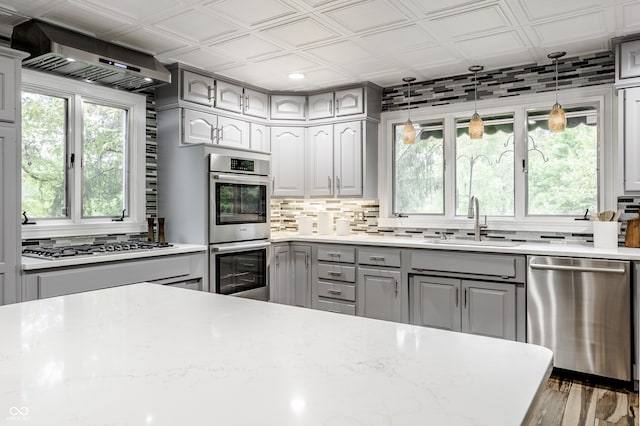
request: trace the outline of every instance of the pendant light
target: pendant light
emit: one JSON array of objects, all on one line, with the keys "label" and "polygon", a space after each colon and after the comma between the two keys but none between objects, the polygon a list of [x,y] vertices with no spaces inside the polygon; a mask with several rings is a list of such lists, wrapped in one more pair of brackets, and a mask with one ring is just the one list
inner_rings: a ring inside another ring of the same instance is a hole
[{"label": "pendant light", "polygon": [[482,71],[485,67],[478,65],[470,66],[468,70],[474,73],[474,112],[469,123],[469,134],[471,139],[480,139],[483,137],[484,127],[483,121],[480,116],[477,112],[477,72]]},{"label": "pendant light", "polygon": [[410,105],[411,93],[410,88],[411,82],[415,81],[415,77],[406,77],[402,80],[408,84],[408,119],[404,126],[402,135],[402,139],[404,144],[414,144],[416,136],[416,131],[414,126],[410,119]]},{"label": "pendant light", "polygon": [[555,102],[549,115],[548,124],[549,130],[552,132],[561,132],[565,130],[566,126],[566,116],[564,111],[561,106],[558,102],[558,59],[566,55],[566,52],[555,52],[547,55],[549,59],[553,59],[555,62]]}]

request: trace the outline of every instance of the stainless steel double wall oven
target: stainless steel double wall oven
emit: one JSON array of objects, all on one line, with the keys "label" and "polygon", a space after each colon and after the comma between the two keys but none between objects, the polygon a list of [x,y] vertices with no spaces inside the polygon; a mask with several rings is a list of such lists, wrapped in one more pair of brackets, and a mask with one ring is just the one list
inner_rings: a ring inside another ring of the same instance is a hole
[{"label": "stainless steel double wall oven", "polygon": [[209,159],[209,226],[211,291],[218,293],[267,300],[269,295],[267,272],[270,230],[269,219],[270,180],[270,159],[268,154],[238,151],[238,155],[219,154],[211,153]]}]

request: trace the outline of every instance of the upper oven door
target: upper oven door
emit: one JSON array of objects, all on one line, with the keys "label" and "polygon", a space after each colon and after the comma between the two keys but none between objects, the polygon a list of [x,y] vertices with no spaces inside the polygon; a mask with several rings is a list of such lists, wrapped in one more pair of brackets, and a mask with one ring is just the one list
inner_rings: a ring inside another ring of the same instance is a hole
[{"label": "upper oven door", "polygon": [[269,238],[269,178],[264,176],[249,176],[215,173],[210,173],[210,242],[213,243],[251,240]]}]

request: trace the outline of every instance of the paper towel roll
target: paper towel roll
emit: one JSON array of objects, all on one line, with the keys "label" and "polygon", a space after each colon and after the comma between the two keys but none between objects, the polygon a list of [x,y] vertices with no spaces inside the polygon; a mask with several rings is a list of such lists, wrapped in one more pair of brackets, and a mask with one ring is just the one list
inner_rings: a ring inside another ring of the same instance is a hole
[{"label": "paper towel roll", "polygon": [[333,212],[318,212],[318,234],[323,235],[329,235],[333,233]]}]

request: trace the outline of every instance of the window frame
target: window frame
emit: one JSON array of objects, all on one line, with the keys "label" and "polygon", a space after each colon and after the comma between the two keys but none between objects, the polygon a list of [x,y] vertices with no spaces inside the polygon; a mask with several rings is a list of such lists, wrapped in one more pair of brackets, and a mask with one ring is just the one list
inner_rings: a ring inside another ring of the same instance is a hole
[{"label": "window frame", "polygon": [[[67,159],[70,152],[75,152],[76,167],[67,172],[69,199],[69,215],[65,218],[37,219],[35,225],[22,225],[22,238],[39,238],[92,235],[110,233],[131,233],[144,232],[146,228],[146,179],[145,162],[146,140],[146,97],[140,94],[132,93],[30,70],[23,69],[21,90],[68,98]],[[123,221],[113,221],[111,217],[89,218],[82,218],[81,211],[82,194],[81,190],[82,168],[78,167],[82,154],[82,101],[92,102],[125,109],[128,117],[127,129],[128,137],[128,152],[124,155],[127,159],[129,199],[129,210]]]},{"label": "window frame", "polygon": [[[409,215],[405,217],[397,217],[392,214],[393,140],[393,125],[406,121],[407,109],[382,113],[379,129],[378,162],[379,173],[378,182],[380,209],[378,226],[397,228],[440,228],[473,229],[473,221],[462,216],[455,216],[455,130],[456,119],[471,116],[475,110],[472,102],[416,108],[410,111],[413,122],[431,121],[442,119],[444,123],[445,165],[445,215]],[[506,114],[514,114],[514,133],[515,217],[487,217],[489,230],[513,230],[547,232],[591,232],[590,222],[574,220],[578,217],[554,216],[525,216],[526,188],[526,177],[519,166],[526,157],[526,111],[537,109],[549,109],[555,101],[555,92],[538,93],[478,101],[477,110],[482,117]],[[617,202],[615,189],[621,186],[619,173],[616,173],[616,163],[620,161],[620,151],[614,119],[617,103],[613,101],[614,91],[612,84],[580,88],[566,89],[559,92],[559,101],[564,106],[591,103],[598,103],[598,178],[599,210],[616,210]],[[482,200],[480,200],[480,215],[482,215]]]}]

